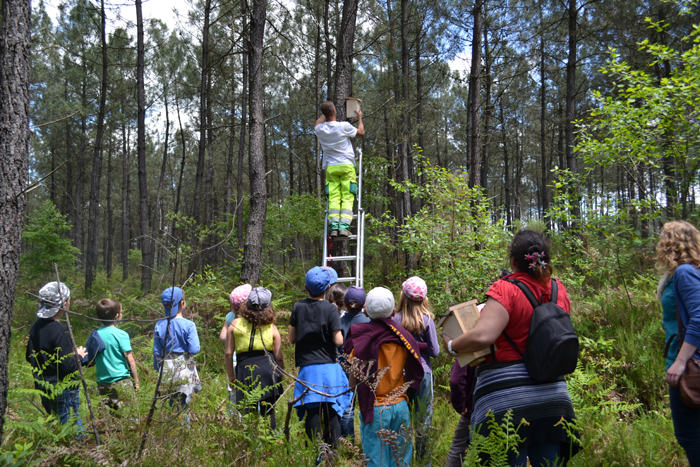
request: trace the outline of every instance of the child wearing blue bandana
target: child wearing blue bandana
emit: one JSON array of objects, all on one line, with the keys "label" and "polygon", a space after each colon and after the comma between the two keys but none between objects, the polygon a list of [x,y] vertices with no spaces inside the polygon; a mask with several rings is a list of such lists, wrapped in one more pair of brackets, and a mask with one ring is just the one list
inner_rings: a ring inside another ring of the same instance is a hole
[{"label": "child wearing blue bandana", "polygon": [[[155,327],[153,348],[154,360],[154,369],[158,372],[163,364],[163,393],[175,393],[170,399],[170,405],[177,403],[179,410],[185,410],[191,401],[192,395],[202,390],[195,363],[192,357],[200,352],[200,343],[195,323],[182,317],[182,311],[186,306],[182,289],[175,287],[171,287],[162,292],[161,299],[165,310],[166,318],[157,322]],[[185,420],[189,425],[189,415]]]}]

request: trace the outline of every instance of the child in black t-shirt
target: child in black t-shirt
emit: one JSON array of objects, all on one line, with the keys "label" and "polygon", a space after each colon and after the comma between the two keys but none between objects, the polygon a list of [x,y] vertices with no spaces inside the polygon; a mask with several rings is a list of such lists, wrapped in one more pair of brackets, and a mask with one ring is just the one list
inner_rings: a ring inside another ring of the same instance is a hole
[{"label": "child in black t-shirt", "polygon": [[299,370],[298,379],[304,383],[296,382],[294,398],[299,400],[295,405],[300,421],[306,414],[305,429],[308,437],[314,441],[318,433],[322,435],[324,443],[336,448],[340,431],[340,418],[351,401],[351,393],[347,392],[341,396],[333,397],[323,396],[306,388],[311,388],[327,394],[340,394],[348,389],[348,380],[337,359],[337,348],[343,344],[343,339],[337,307],[323,299],[326,291],[337,279],[337,273],[330,267],[313,267],[306,275],[306,288],[309,294],[308,298],[295,303],[290,318],[289,335],[290,343],[295,345],[295,362]]}]

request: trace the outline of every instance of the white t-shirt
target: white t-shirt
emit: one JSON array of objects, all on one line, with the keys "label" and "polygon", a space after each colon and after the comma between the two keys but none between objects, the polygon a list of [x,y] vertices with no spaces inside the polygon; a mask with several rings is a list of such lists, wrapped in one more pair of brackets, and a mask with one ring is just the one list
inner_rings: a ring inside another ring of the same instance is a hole
[{"label": "white t-shirt", "polygon": [[319,124],[315,128],[315,132],[319,140],[323,153],[323,170],[329,166],[350,164],[354,165],[355,161],[355,156],[350,138],[354,138],[357,133],[357,129],[351,124],[347,122],[341,122],[333,121]]}]

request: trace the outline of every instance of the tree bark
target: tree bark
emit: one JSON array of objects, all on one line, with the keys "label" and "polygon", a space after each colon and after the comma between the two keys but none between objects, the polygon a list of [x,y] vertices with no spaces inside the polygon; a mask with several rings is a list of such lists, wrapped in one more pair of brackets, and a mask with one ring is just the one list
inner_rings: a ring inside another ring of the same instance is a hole
[{"label": "tree bark", "polygon": [[100,94],[100,101],[97,122],[95,145],[94,149],[91,179],[87,250],[85,274],[85,294],[90,295],[92,284],[96,275],[98,261],[99,213],[99,204],[102,161],[102,142],[104,131],[104,124],[108,78],[108,62],[106,36],[106,16],[104,4],[104,0],[101,0],[101,38],[102,60],[102,72]]},{"label": "tree bark", "polygon": [[105,271],[108,279],[111,278],[111,275],[113,267],[114,243],[114,236],[113,213],[111,199],[112,201],[112,158],[113,148],[112,144],[113,140],[109,138],[108,155],[107,186],[106,203],[107,201],[107,230],[106,234],[107,240],[104,264]]},{"label": "tree bark", "polygon": [[156,239],[159,233],[158,230],[158,214],[161,209],[161,196],[165,175],[169,144],[169,128],[170,126],[168,100],[168,87],[167,83],[168,77],[166,77],[163,89],[166,124],[164,141],[163,156],[160,172],[158,187],[155,202],[153,208],[153,212],[151,226],[151,247],[154,255],[157,248]]},{"label": "tree bark", "polygon": [[488,25],[485,25],[483,29],[485,72],[485,93],[484,116],[484,142],[481,156],[480,185],[485,193],[488,194],[488,177],[490,150],[491,128],[490,129],[492,108],[491,97],[492,81],[491,70],[491,52],[489,47],[488,34]]},{"label": "tree bark", "polygon": [[[124,122],[122,125],[122,210],[122,237],[121,254],[122,276],[122,280],[126,281],[128,277],[128,270],[129,236],[129,208],[128,195],[129,191],[128,168],[128,161],[127,136],[126,125]],[[122,104],[122,112],[124,108]]]},{"label": "tree bark", "polygon": [[236,219],[237,223],[237,242],[239,250],[243,249],[244,245],[243,214],[243,172],[245,149],[247,127],[248,97],[248,60],[249,48],[247,17],[248,17],[247,4],[247,0],[241,0],[242,18],[242,33],[244,36],[242,42],[244,49],[242,55],[242,80],[241,103],[241,125],[239,137],[239,145],[237,175]]},{"label": "tree bark", "polygon": [[[549,208],[548,179],[548,163],[546,154],[546,79],[544,39],[543,6],[541,0],[540,3],[539,13],[540,27],[540,79],[541,83],[540,92],[540,134],[541,168],[541,184],[542,210],[543,218]],[[547,221],[548,229],[552,230],[551,219]]]},{"label": "tree bark", "polygon": [[206,0],[204,12],[204,20],[202,42],[202,54],[201,61],[202,65],[200,87],[200,101],[199,116],[200,118],[198,155],[197,168],[195,178],[195,185],[194,202],[192,216],[197,224],[200,224],[201,200],[202,188],[204,176],[204,169],[206,149],[206,133],[207,111],[207,80],[209,75],[208,70],[209,42],[209,30],[211,6],[211,0]]},{"label": "tree bark", "polygon": [[0,271],[0,441],[2,441],[9,383],[8,375],[12,320],[16,287],[19,276],[19,267],[21,240],[27,197],[24,192],[28,178],[29,128],[29,79],[31,40],[31,5],[29,0],[2,0],[0,8],[0,196],[0,256],[3,262]]},{"label": "tree bark", "polygon": [[469,158],[468,162],[469,168],[469,185],[472,187],[478,185],[480,178],[481,148],[480,129],[480,97],[481,67],[482,13],[484,0],[475,0],[473,16],[474,20],[472,39],[472,55],[469,86],[469,100],[471,104],[469,120]]},{"label": "tree bark", "polygon": [[267,192],[265,180],[265,139],[263,71],[263,53],[264,31],[266,16],[266,0],[254,0],[250,26],[250,39],[248,45],[248,52],[250,56],[249,72],[250,76],[250,121],[249,148],[249,168],[251,199],[251,206],[245,239],[243,265],[241,272],[241,282],[256,285],[260,282],[262,259],[263,236],[267,206]]},{"label": "tree bark", "polygon": [[504,165],[504,190],[506,214],[506,226],[510,228],[512,224],[511,211],[510,186],[510,171],[509,162],[508,143],[506,135],[506,123],[503,110],[503,104],[501,103],[499,110],[499,117],[501,128],[502,145],[503,149]]},{"label": "tree bark", "polygon": [[[576,77],[577,55],[577,17],[578,9],[576,0],[568,0],[568,54],[566,70],[566,114],[565,149],[566,161],[569,169],[573,174],[577,174],[577,163],[574,151],[574,122],[576,118]],[[575,218],[579,217],[580,211],[576,188],[572,186],[570,191],[572,208],[571,214]]]},{"label": "tree bark", "polygon": [[151,232],[150,226],[149,205],[146,164],[145,93],[144,72],[145,64],[144,35],[141,0],[136,0],[137,32],[137,103],[138,107],[137,120],[137,147],[138,169],[139,199],[139,218],[141,241],[142,265],[141,290],[146,294],[151,288],[153,257],[149,236]]},{"label": "tree bark", "polygon": [[326,59],[326,83],[327,85],[326,100],[333,100],[332,85],[332,44],[330,39],[329,20],[329,10],[330,0],[325,0],[324,5],[324,33],[325,37]]}]

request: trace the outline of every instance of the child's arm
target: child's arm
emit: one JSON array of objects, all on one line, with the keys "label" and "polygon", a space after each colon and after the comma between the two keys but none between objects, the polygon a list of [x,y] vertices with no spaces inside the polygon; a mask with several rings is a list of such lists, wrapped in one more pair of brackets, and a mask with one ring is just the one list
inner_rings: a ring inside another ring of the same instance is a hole
[{"label": "child's arm", "polygon": [[229,326],[227,323],[224,323],[224,324],[222,327],[219,338],[220,341],[226,342],[227,338],[227,333]]},{"label": "child's arm", "polygon": [[235,383],[236,379],[233,364],[233,355],[235,351],[234,331],[236,324],[237,320],[234,320],[231,326],[228,326],[226,337],[225,354],[225,365],[228,379],[231,384]]},{"label": "child's arm", "polygon": [[314,128],[319,125],[325,122],[325,115],[321,114],[321,116],[317,119],[315,123]]},{"label": "child's arm", "polygon": [[188,352],[190,355],[194,355],[200,352],[201,348],[197,330],[193,322],[191,325],[190,331],[188,334],[188,343],[187,341],[188,348]]},{"label": "child's arm", "polygon": [[428,335],[428,339],[426,353],[431,357],[436,357],[439,355],[440,349],[439,343],[434,321],[432,318],[429,318],[428,327],[427,325]]},{"label": "child's arm", "polygon": [[156,329],[154,333],[153,348],[153,360],[154,360],[153,364],[154,370],[159,371],[163,359],[163,355],[164,339],[159,336],[158,330],[156,325]]},{"label": "child's arm", "polygon": [[336,347],[340,347],[342,346],[344,341],[342,333],[342,330],[335,330],[337,331],[333,331],[333,342]]},{"label": "child's arm", "polygon": [[136,391],[139,391],[139,380],[137,370],[137,366],[132,351],[127,351],[129,352],[124,352],[125,357],[128,363],[130,369],[131,375],[134,381],[134,386]]},{"label": "child's arm", "polygon": [[284,369],[284,360],[281,348],[281,336],[277,327],[273,324],[273,354],[278,366]]},{"label": "child's arm", "polygon": [[296,344],[296,332],[295,327],[290,325],[288,328],[289,339],[289,343],[292,344]]}]

